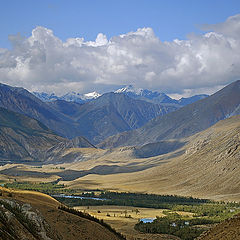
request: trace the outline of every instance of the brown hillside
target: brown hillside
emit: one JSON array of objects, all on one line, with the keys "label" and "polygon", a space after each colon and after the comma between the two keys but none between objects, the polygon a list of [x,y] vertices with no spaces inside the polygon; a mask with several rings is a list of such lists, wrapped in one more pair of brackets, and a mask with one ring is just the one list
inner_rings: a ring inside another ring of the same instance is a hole
[{"label": "brown hillside", "polygon": [[[47,240],[73,240],[78,239],[101,240],[115,240],[119,239],[116,235],[98,223],[80,217],[58,209],[59,202],[44,194],[35,192],[25,191],[18,191],[8,190],[1,188],[0,191],[2,195],[0,198],[1,203],[0,208],[0,240],[13,240],[22,239],[26,240],[30,239]],[[7,206],[11,206],[9,211]]]},{"label": "brown hillside", "polygon": [[[155,167],[150,168],[146,170],[132,173],[113,174],[104,176],[94,175],[89,175],[79,179],[68,185],[77,185],[87,181],[97,185],[104,189],[113,189],[122,191],[141,192],[149,192],[163,194],[170,194],[191,195],[199,197],[207,197],[220,200],[223,199],[240,201],[240,167],[239,163],[240,155],[240,116],[236,116],[231,118],[221,121],[207,130],[195,135],[189,139],[189,143],[182,148],[185,153],[172,159],[168,162]],[[164,156],[154,157],[156,162],[159,157],[159,161]]]},{"label": "brown hillside", "polygon": [[199,236],[198,240],[239,240],[240,238],[240,216],[239,214],[230,219],[229,219],[219,224],[215,227],[209,231],[205,233],[200,238]]}]

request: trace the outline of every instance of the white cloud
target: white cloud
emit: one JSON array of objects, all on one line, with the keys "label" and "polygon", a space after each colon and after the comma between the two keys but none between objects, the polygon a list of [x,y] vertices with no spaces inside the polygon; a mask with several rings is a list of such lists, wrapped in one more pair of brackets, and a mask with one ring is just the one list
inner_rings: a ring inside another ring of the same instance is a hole
[{"label": "white cloud", "polygon": [[203,26],[204,29],[213,31],[202,35],[190,35],[187,40],[175,40],[171,42],[161,42],[151,28],[144,28],[108,39],[104,34],[99,33],[95,41],[86,41],[82,38],[70,38],[64,42],[54,35],[52,30],[41,27],[34,28],[29,38],[23,38],[20,34],[8,37],[14,47],[10,50],[0,48],[0,81],[9,85],[25,87],[31,91],[53,91],[59,94],[72,90],[82,92],[103,91],[125,84],[133,84],[137,87],[153,89],[173,94],[188,95],[201,92],[205,89],[208,93],[235,80],[240,79],[240,14],[227,19],[224,23]]}]

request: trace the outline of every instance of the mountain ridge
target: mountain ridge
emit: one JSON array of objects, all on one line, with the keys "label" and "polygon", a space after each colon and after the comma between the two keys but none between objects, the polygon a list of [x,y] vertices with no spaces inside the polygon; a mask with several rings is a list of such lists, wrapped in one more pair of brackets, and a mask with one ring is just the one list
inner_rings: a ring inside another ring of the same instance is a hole
[{"label": "mountain ridge", "polygon": [[80,131],[74,127],[74,123],[71,118],[57,111],[53,108],[36,97],[25,89],[21,88],[13,87],[3,84],[0,84],[0,107],[2,107],[21,114],[37,119],[49,128],[53,130],[62,136],[69,137],[76,133],[76,134],[81,135]]},{"label": "mountain ridge", "polygon": [[[155,117],[176,109],[176,106],[162,106],[138,100],[132,99],[127,96],[111,93],[105,94],[91,101],[84,104],[74,103],[76,102],[67,102],[63,100],[58,100],[51,102],[43,102],[35,96],[23,88],[15,88],[2,84],[0,87],[0,106],[15,112],[21,113],[38,120],[57,133],[64,137],[73,138],[79,136],[83,136],[90,140],[94,144],[98,143],[107,137],[127,130],[134,129],[141,126],[151,119]],[[112,96],[111,98],[107,96]]]},{"label": "mountain ridge", "polygon": [[126,131],[137,128],[141,126],[148,121],[153,118],[159,115],[163,115],[169,112],[177,109],[173,106],[163,106],[156,104],[150,103],[140,100],[133,99],[123,94],[110,93],[106,93],[100,97],[81,106],[80,108],[81,110],[74,115],[74,120],[78,123],[82,133],[94,144],[99,142],[109,136],[113,135],[118,132]]},{"label": "mountain ridge", "polygon": [[114,136],[110,137],[98,145],[99,147],[108,148],[123,146],[128,146],[141,145],[149,143],[156,142],[163,140],[185,137],[192,135],[205,129],[211,126],[218,121],[231,116],[231,114],[237,114],[240,102],[240,79],[230,84],[214,94],[208,97],[174,111],[163,116],[159,116],[151,120],[142,127],[128,132],[124,132]]},{"label": "mountain ridge", "polygon": [[[204,94],[194,95],[194,96],[178,99],[180,100],[173,99],[166,94],[161,92],[148,90],[149,89],[136,88],[132,85],[127,85],[114,91],[104,93],[104,94],[114,92],[115,93],[124,94],[134,99],[142,100],[156,104],[173,104],[173,105],[181,107],[199,100],[204,98],[208,96],[209,95]],[[69,92],[61,96],[58,96],[53,93],[47,94],[49,93],[41,92],[33,92],[33,94],[41,100],[46,102],[50,102],[58,100],[64,100],[68,102],[73,102],[80,103],[82,104],[95,99],[103,95],[99,93],[94,91],[89,93],[82,94],[75,92]]]},{"label": "mountain ridge", "polygon": [[64,140],[63,138],[57,135],[52,131],[50,130],[40,122],[34,119],[28,117],[24,115],[10,111],[4,108],[0,108],[0,161],[4,163],[10,162],[37,161],[43,156],[45,151],[52,146]]}]

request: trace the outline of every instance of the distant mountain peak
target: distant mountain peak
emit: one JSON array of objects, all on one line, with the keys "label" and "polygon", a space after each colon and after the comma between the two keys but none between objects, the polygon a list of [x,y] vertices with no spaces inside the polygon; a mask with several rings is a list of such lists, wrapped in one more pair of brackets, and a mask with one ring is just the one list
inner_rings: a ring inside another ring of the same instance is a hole
[{"label": "distant mountain peak", "polygon": [[41,92],[33,92],[32,94],[34,95],[41,100],[45,102],[47,102],[54,101],[59,99],[60,98],[53,93],[47,94],[49,93]]},{"label": "distant mountain peak", "polygon": [[143,89],[141,88],[136,88],[132,85],[127,85],[115,91],[115,93],[130,93],[128,92],[135,93],[136,95],[140,95],[142,93]]},{"label": "distant mountain peak", "polygon": [[99,93],[95,91],[94,91],[92,92],[91,92],[84,94],[83,95],[84,98],[82,99],[95,99],[101,96],[102,94]]},{"label": "distant mountain peak", "polygon": [[79,93],[74,91],[72,91],[60,96],[55,95],[55,93],[50,93],[50,94],[43,92],[33,92],[33,94],[41,100],[45,102],[49,102],[57,100],[64,100],[70,102],[83,103],[88,101],[93,100],[101,96],[101,94],[95,91],[84,94]]},{"label": "distant mountain peak", "polygon": [[148,101],[155,103],[177,103],[177,101],[173,99],[172,99],[164,93],[156,91],[152,91],[147,89],[140,88],[136,88],[132,85],[127,85],[115,91],[115,93],[123,93],[133,98]]}]

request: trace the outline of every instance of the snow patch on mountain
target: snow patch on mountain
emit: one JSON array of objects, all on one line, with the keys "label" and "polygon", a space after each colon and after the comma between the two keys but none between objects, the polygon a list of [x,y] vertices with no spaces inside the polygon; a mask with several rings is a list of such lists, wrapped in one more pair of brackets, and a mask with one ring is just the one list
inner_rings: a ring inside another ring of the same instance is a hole
[{"label": "snow patch on mountain", "polygon": [[95,99],[101,96],[102,95],[98,93],[94,91],[95,92],[92,92],[85,94],[82,95],[82,99],[86,100],[91,99]]},{"label": "snow patch on mountain", "polygon": [[73,91],[61,96],[58,96],[53,93],[50,94],[42,92],[33,92],[33,94],[41,100],[45,102],[49,102],[57,100],[64,100],[70,102],[85,103],[85,102],[93,100],[101,96],[102,95],[98,93],[94,91],[94,92],[87,93],[85,94],[81,94]]},{"label": "snow patch on mountain", "polygon": [[[201,94],[203,95],[197,95],[187,98],[182,98],[179,100],[173,99],[166,94],[161,92],[148,90],[149,89],[136,88],[132,85],[127,85],[113,92],[119,94],[124,94],[134,99],[144,100],[145,101],[157,104],[165,104],[179,106],[179,107],[187,105],[204,98],[208,96],[208,95]],[[37,92],[33,92],[34,95],[40,99],[45,102],[48,102],[58,100],[64,100],[70,102],[83,103],[88,102],[97,98],[103,95],[95,91],[83,94],[82,94],[72,91],[62,96],[58,96],[53,93],[50,94],[42,92],[41,93]]]},{"label": "snow patch on mountain", "polygon": [[128,85],[115,91],[115,93],[123,93],[129,96],[130,97],[137,99],[145,100],[146,101],[150,101],[154,103],[177,103],[177,101],[171,98],[164,93],[160,93],[162,92],[147,90],[149,89],[136,88],[132,85]]}]

